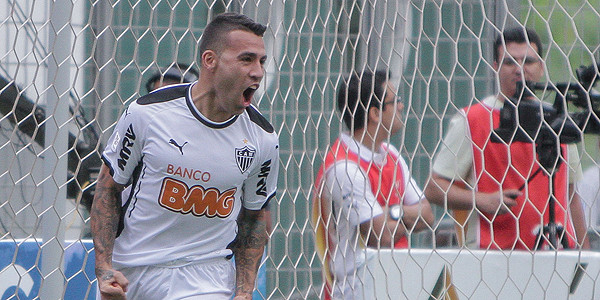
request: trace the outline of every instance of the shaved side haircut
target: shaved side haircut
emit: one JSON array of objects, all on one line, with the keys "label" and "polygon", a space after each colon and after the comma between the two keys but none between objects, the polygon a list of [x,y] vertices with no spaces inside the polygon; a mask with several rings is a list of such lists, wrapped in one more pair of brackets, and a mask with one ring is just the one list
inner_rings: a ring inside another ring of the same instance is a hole
[{"label": "shaved side haircut", "polygon": [[223,13],[215,17],[206,27],[200,41],[199,52],[201,56],[206,50],[212,50],[218,53],[223,49],[223,42],[228,40],[224,38],[230,31],[241,30],[251,32],[262,37],[267,27],[257,22],[244,15],[235,13]]}]

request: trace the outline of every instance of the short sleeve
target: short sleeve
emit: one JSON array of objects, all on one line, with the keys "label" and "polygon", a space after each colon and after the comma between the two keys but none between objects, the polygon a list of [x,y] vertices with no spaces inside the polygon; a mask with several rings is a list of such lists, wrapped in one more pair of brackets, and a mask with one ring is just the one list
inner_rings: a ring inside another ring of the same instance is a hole
[{"label": "short sleeve", "polygon": [[324,192],[326,196],[331,198],[334,205],[334,212],[337,218],[342,218],[348,221],[350,226],[356,226],[382,214],[383,210],[377,201],[375,196],[370,189],[370,183],[360,167],[356,163],[343,160],[338,162],[326,171]]},{"label": "short sleeve", "polygon": [[576,183],[583,178],[583,172],[581,166],[581,160],[579,154],[578,149],[576,144],[569,144],[567,150],[567,155],[569,170],[569,183]]},{"label": "short sleeve", "polygon": [[128,183],[134,171],[141,159],[144,140],[143,136],[147,125],[143,116],[139,105],[132,103],[124,112],[118,122],[114,130],[102,155],[103,162],[108,165],[111,170],[111,174],[116,182],[124,185]]},{"label": "short sleeve", "polygon": [[410,171],[406,162],[397,149],[393,145],[389,144],[385,146],[393,155],[397,157],[398,165],[401,169],[404,181],[404,193],[402,201],[403,205],[413,205],[418,203],[424,198],[424,194],[414,179],[411,175]]},{"label": "short sleeve", "polygon": [[584,172],[581,180],[577,182],[576,189],[580,197],[584,210],[586,221],[587,224],[593,228],[597,228],[600,223],[600,219],[598,218],[600,205],[600,169],[594,165]]},{"label": "short sleeve", "polygon": [[259,210],[268,204],[269,201],[276,195],[279,164],[279,147],[278,138],[275,133],[271,133],[262,141],[261,150],[261,154],[259,158],[258,163],[244,183],[243,188],[243,205],[246,209],[255,210]]},{"label": "short sleeve", "polygon": [[405,189],[403,200],[403,205],[413,205],[417,204],[424,199],[424,194],[420,187],[419,187],[414,179],[411,175],[409,171],[408,167],[403,159],[400,159],[403,175],[404,175]]},{"label": "short sleeve", "polygon": [[473,150],[467,123],[466,116],[462,110],[452,118],[445,136],[442,142],[439,146],[438,152],[434,160],[432,168],[433,172],[446,178],[453,179],[467,180],[472,170],[473,162]]}]

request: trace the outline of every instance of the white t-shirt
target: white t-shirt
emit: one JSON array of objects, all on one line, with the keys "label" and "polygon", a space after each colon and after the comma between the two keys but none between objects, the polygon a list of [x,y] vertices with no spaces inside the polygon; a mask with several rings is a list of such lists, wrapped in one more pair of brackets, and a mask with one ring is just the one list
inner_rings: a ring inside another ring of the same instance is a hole
[{"label": "white t-shirt", "polygon": [[192,83],[167,87],[140,98],[129,106],[120,118],[103,154],[103,159],[110,168],[115,182],[125,185],[132,185],[122,193],[124,228],[116,240],[113,255],[113,262],[116,267],[122,267],[163,264],[175,261],[198,261],[232,255],[228,246],[237,236],[237,218],[242,206],[251,210],[260,210],[275,195],[278,172],[278,138],[272,127],[260,113],[252,106],[240,115],[221,123],[214,123],[203,116],[192,103],[190,92]]},{"label": "white t-shirt", "polygon": [[598,230],[600,227],[600,188],[600,168],[597,166],[593,166],[587,169],[586,169],[581,180],[577,182],[577,191],[581,199],[587,224],[592,228]]},{"label": "white t-shirt", "polygon": [[[346,278],[345,282],[337,282],[334,288],[334,300],[341,297],[341,290],[344,290],[344,299],[360,299],[367,279],[363,276],[365,263],[372,257],[373,253],[366,250],[365,244],[360,234],[359,225],[372,219],[382,214],[383,210],[372,191],[370,180],[358,163],[350,160],[342,160],[335,163],[324,172],[324,187],[322,197],[332,200],[333,206],[333,211],[335,215],[338,246],[333,258],[332,268],[337,278]],[[405,189],[403,200],[403,205],[415,205],[424,197],[423,193],[410,174],[409,168],[397,149],[389,144],[384,144],[378,152],[373,152],[347,134],[342,133],[339,140],[348,147],[348,151],[354,152],[363,160],[379,165],[384,165],[388,151],[398,158],[398,162],[403,174]],[[368,291],[363,291],[367,295],[373,295]]]}]

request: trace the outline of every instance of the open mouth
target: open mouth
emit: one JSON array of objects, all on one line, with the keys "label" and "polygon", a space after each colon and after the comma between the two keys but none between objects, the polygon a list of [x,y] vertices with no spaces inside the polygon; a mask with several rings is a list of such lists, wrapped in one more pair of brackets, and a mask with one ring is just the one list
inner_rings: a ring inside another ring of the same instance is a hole
[{"label": "open mouth", "polygon": [[253,96],[256,91],[258,87],[257,85],[255,85],[248,87],[243,93],[244,99],[244,103],[248,105],[251,103]]}]

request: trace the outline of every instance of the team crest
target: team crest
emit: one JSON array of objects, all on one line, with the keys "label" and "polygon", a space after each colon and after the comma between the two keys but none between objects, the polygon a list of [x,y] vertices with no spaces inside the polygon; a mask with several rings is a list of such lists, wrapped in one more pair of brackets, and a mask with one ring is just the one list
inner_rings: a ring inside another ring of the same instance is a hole
[{"label": "team crest", "polygon": [[255,149],[249,147],[249,146],[245,146],[242,148],[236,148],[235,151],[237,165],[241,172],[242,173],[244,173],[249,167],[251,165],[255,155],[256,151]]}]

